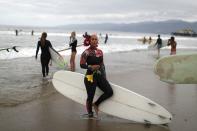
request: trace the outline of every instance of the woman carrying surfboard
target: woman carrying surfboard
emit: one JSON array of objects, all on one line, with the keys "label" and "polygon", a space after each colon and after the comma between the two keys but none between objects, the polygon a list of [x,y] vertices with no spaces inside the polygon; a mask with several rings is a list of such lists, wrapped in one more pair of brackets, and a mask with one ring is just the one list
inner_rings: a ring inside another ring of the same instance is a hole
[{"label": "woman carrying surfboard", "polygon": [[[103,51],[97,48],[98,44],[98,37],[95,35],[91,35],[90,42],[90,47],[83,52],[81,56],[80,63],[81,68],[86,69],[87,69],[87,71],[84,79],[84,83],[86,87],[87,95],[86,107],[87,109],[88,115],[89,117],[93,117],[94,115],[93,116],[92,106],[94,107],[96,115],[98,116],[99,106],[101,103],[113,95],[113,91],[109,83],[106,78],[105,68],[103,60]],[[103,93],[93,104],[93,100],[95,93],[97,85],[103,92]]]},{"label": "woman carrying surfboard", "polygon": [[42,71],[43,77],[44,78],[48,75],[49,71],[49,62],[51,58],[50,52],[49,51],[49,47],[52,47],[51,42],[48,40],[46,40],[47,34],[46,32],[43,32],[39,41],[38,42],[37,47],[36,54],[35,58],[37,59],[38,51],[39,53],[39,48],[41,48],[41,54],[40,58],[42,67]]}]

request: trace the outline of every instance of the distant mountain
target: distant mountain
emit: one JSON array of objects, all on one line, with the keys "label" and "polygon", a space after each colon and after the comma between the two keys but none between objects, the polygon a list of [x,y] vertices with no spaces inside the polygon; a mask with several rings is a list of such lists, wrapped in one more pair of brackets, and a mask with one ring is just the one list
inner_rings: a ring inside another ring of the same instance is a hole
[{"label": "distant mountain", "polygon": [[75,24],[59,26],[55,27],[56,28],[72,30],[93,30],[110,31],[121,31],[132,32],[155,33],[162,33],[166,34],[177,31],[178,30],[187,28],[192,29],[197,32],[197,22],[189,22],[178,20],[167,20],[169,21],[153,22],[152,21],[146,22],[135,23],[123,24],[106,23],[98,24]]},{"label": "distant mountain", "polygon": [[22,26],[4,25],[0,25],[0,30],[14,30],[16,29],[26,31],[31,31],[32,29],[38,31],[44,31],[42,30],[49,31],[51,28],[53,31],[56,30],[64,32],[69,30],[70,31],[74,31],[72,30],[79,31],[117,31],[130,32],[149,33],[164,34],[168,34],[172,32],[176,32],[177,30],[186,29],[191,29],[196,32],[197,32],[197,21],[195,22],[188,22],[180,20],[169,20],[167,21],[158,21],[160,22],[149,21],[136,23],[132,23],[124,24],[125,23],[120,24],[110,23],[90,24],[74,24],[66,25],[51,27],[44,27],[26,26]]}]

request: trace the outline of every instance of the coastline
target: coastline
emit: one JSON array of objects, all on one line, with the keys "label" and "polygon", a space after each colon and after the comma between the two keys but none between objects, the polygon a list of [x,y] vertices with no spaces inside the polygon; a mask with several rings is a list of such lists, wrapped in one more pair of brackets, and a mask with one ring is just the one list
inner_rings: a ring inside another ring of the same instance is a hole
[{"label": "coastline", "polygon": [[[16,106],[6,106],[0,107],[0,128],[5,131],[11,130],[20,131],[34,130],[41,131],[45,130],[49,131],[56,130],[60,131],[65,129],[71,131],[77,130],[86,131],[95,130],[99,131],[104,130],[112,131],[125,130],[123,131],[132,130],[136,130],[145,131],[149,130],[156,131],[165,131],[169,130],[174,131],[192,131],[197,129],[196,123],[197,117],[197,110],[196,112],[197,104],[197,86],[194,84],[180,84],[174,85],[165,83],[159,80],[159,78],[154,74],[153,69],[154,62],[157,60],[157,51],[139,50],[123,52],[104,54],[104,60],[106,68],[108,80],[111,82],[126,88],[142,95],[156,102],[161,105],[173,114],[172,124],[171,122],[168,127],[154,125],[147,127],[143,124],[135,123],[114,117],[101,113],[103,120],[99,121],[89,120],[81,120],[79,115],[85,112],[85,107],[74,102],[68,99],[57,92],[55,90],[50,82],[43,84],[41,77],[41,69],[39,61],[35,62],[34,58],[21,58],[10,60],[6,60],[0,61],[9,67],[9,69],[1,70],[1,73],[8,71],[12,72],[2,78],[0,82],[10,86],[14,83],[18,83],[20,87],[22,83],[26,83],[24,87],[28,89],[21,94],[19,92],[18,96],[23,95],[29,91],[33,92],[34,87],[37,91],[33,96],[33,98],[23,104],[19,104]],[[77,72],[83,73],[86,71],[79,68],[79,54],[76,59],[77,65]],[[161,51],[161,56],[169,55],[169,50],[165,49]],[[178,50],[177,53],[193,52],[190,50]],[[55,73],[58,69],[50,66],[50,71]],[[33,72],[34,76],[26,77]],[[36,93],[40,94],[35,98],[34,99]],[[31,85],[31,87],[26,87],[27,85]],[[6,79],[8,79],[6,84]],[[13,88],[17,88],[17,86]]]}]

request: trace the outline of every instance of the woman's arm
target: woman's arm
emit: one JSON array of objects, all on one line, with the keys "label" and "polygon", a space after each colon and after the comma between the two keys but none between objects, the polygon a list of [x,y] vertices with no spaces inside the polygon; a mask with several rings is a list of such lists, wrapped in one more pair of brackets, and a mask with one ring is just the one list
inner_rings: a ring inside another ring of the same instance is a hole
[{"label": "woman's arm", "polygon": [[35,57],[37,60],[37,56],[39,51],[39,45],[40,45],[38,41],[37,46],[37,48]]}]

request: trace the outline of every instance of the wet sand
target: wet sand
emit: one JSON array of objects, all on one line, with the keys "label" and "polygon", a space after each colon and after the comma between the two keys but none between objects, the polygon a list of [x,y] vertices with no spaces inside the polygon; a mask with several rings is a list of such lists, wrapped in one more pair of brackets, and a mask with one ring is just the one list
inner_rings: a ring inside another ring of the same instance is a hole
[{"label": "wet sand", "polygon": [[[108,79],[112,82],[147,97],[161,105],[174,115],[172,122],[166,126],[157,125],[145,126],[144,124],[134,123],[134,122],[121,119],[101,113],[101,121],[89,120],[80,119],[81,114],[85,113],[85,107],[70,100],[55,91],[51,82],[42,84],[43,81],[39,78],[41,76],[34,77],[41,83],[36,87],[39,87],[40,94],[49,94],[47,95],[40,95],[33,100],[19,104],[16,106],[0,106],[0,129],[4,131],[50,131],[66,131],[64,130],[73,131],[79,130],[82,131],[121,131],[119,130],[128,131],[134,130],[145,131],[192,131],[197,130],[197,124],[196,126],[197,116],[197,84],[168,84],[161,81],[159,79],[153,72],[153,65],[157,58],[157,52],[153,51],[139,50],[136,51],[105,54],[104,60],[106,67]],[[165,56],[169,54],[169,50],[162,50],[161,56]],[[85,72],[78,67],[77,68],[77,72]],[[25,60],[23,59],[17,61],[18,64]],[[25,58],[26,61],[31,60],[34,58]],[[33,65],[25,65],[28,66],[33,69]],[[39,74],[39,67],[35,67],[38,68],[36,72]],[[183,51],[177,53],[186,52],[191,52],[183,50]],[[52,69],[54,72],[59,69]],[[49,89],[51,93],[46,93]],[[37,80],[32,83],[36,84]],[[77,64],[79,60],[77,56]],[[16,81],[15,83],[20,83]]]}]

